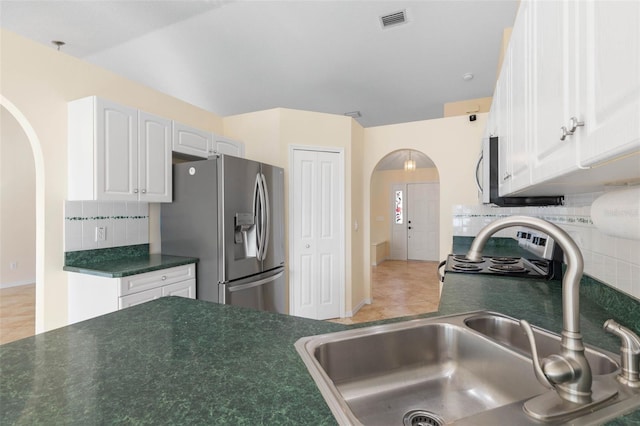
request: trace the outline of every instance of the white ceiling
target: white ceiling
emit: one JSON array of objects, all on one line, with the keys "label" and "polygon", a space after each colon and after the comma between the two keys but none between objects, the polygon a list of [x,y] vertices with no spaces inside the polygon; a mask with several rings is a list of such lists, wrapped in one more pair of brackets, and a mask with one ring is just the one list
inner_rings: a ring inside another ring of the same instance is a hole
[{"label": "white ceiling", "polygon": [[[91,62],[222,116],[280,107],[338,114],[361,110],[360,124],[366,127],[442,117],[443,103],[493,95],[503,28],[513,26],[518,0],[462,0],[378,1],[374,0],[260,1],[189,0],[177,1],[126,0],[24,1],[0,0],[0,26],[54,48],[52,40],[64,40],[63,52]],[[406,9],[408,24],[382,29],[379,16]],[[476,76],[468,82],[461,77],[469,71]]]}]

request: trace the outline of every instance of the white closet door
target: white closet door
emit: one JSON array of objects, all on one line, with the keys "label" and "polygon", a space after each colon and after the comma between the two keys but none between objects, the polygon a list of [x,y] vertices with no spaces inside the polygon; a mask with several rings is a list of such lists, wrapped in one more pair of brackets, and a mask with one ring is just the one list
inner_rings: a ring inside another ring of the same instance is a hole
[{"label": "white closet door", "polygon": [[344,213],[343,192],[344,180],[340,153],[294,149],[293,154],[293,162],[290,198],[292,205],[293,236],[292,247],[292,256],[293,260],[290,264],[292,314],[308,318],[323,319],[340,317],[343,313],[344,299]]}]

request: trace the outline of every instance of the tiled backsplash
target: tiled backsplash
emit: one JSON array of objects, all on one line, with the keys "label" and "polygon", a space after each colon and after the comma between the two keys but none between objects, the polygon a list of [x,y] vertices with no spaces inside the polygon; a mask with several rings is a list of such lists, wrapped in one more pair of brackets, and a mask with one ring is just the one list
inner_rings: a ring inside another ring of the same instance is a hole
[{"label": "tiled backsplash", "polygon": [[[64,252],[131,245],[149,243],[149,208],[148,203],[136,202],[96,201],[65,201],[64,212]],[[104,240],[96,241],[96,230],[99,227],[104,229]]]},{"label": "tiled backsplash", "polygon": [[[525,215],[541,218],[557,225],[566,231],[575,241],[580,248],[584,259],[586,274],[640,300],[640,241],[614,237],[603,234],[594,226],[590,216],[592,202],[602,193],[590,193],[592,194],[566,195],[564,206],[550,207],[517,207],[503,208],[486,205],[463,206],[459,205],[453,207],[453,236],[474,236],[487,224],[499,218],[514,215]],[[495,235],[502,237],[515,237],[516,228],[508,228]]]}]

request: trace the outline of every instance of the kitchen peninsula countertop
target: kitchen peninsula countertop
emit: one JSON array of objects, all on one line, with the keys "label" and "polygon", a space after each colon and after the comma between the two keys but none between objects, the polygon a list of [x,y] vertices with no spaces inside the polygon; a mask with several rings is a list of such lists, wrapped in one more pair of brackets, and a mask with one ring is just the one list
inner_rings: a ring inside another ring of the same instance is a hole
[{"label": "kitchen peninsula countertop", "polygon": [[178,256],[159,254],[149,254],[149,244],[137,245],[65,253],[65,263],[63,270],[70,272],[80,273],[111,278],[119,278],[198,262],[198,258],[192,257]]},{"label": "kitchen peninsula countertop", "polygon": [[[157,424],[262,424],[266,425],[335,424],[335,420],[292,344],[300,337],[348,329],[343,325],[175,297],[167,297],[0,346],[0,416],[5,424],[87,424],[110,423]],[[486,309],[529,320],[533,324],[558,332],[562,326],[560,282],[447,273],[439,312],[383,322],[387,323],[419,317],[430,317]],[[619,342],[601,330],[602,322],[612,316],[587,298],[581,298],[581,325],[586,342],[618,353]],[[613,421],[608,425],[639,424],[640,410]]]}]

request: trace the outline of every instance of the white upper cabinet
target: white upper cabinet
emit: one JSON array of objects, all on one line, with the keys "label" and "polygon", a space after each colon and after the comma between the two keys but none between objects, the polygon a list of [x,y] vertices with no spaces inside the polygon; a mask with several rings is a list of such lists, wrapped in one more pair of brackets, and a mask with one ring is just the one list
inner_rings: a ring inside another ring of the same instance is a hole
[{"label": "white upper cabinet", "polygon": [[579,107],[571,113],[585,124],[574,132],[579,144],[579,164],[584,167],[596,166],[605,161],[640,149],[640,1],[585,1],[577,3],[580,28],[579,64],[576,76],[578,87],[577,95]]},{"label": "white upper cabinet", "polygon": [[244,143],[242,142],[214,134],[213,137],[213,148],[214,154],[220,154],[231,155],[237,157],[244,158],[245,152]]},{"label": "white upper cabinet", "polygon": [[229,155],[244,158],[244,143],[208,132],[203,131],[174,121],[173,126],[173,151],[179,153],[202,158],[207,158],[214,155],[221,154]]},{"label": "white upper cabinet", "polygon": [[140,110],[138,119],[139,127],[139,142],[138,146],[139,160],[138,180],[140,201],[151,202],[170,202],[172,198],[172,176],[170,172],[172,165],[172,124],[170,120],[141,111]]},{"label": "white upper cabinet", "polygon": [[508,178],[511,192],[516,191],[531,184],[530,151],[530,131],[531,123],[530,102],[531,94],[529,81],[530,51],[530,20],[529,5],[523,2],[511,35],[509,66],[510,72],[507,95],[508,107],[506,111],[507,130],[509,134],[508,146],[509,154],[509,170],[507,175],[501,175],[501,179]]},{"label": "white upper cabinet", "polygon": [[209,156],[214,154],[212,146],[213,136],[210,132],[206,132],[180,123],[173,121],[173,151],[179,153],[190,155],[203,158],[208,158]]},{"label": "white upper cabinet", "polygon": [[640,177],[638,154],[640,150],[640,24],[640,1],[622,1],[522,0],[495,93],[498,117],[489,119],[500,140],[500,195],[558,195],[602,190],[603,185],[638,181]]},{"label": "white upper cabinet", "polygon": [[532,41],[531,50],[536,53],[532,58],[531,76],[532,92],[532,161],[533,181],[537,183],[577,169],[577,141],[562,130],[577,107],[575,97],[575,85],[576,61],[575,54],[577,32],[575,18],[575,1],[534,1],[530,3],[532,30]]},{"label": "white upper cabinet", "polygon": [[68,200],[106,200],[171,202],[171,155],[167,120],[144,113],[140,117],[137,110],[100,98],[93,96],[70,102],[68,106]]}]

